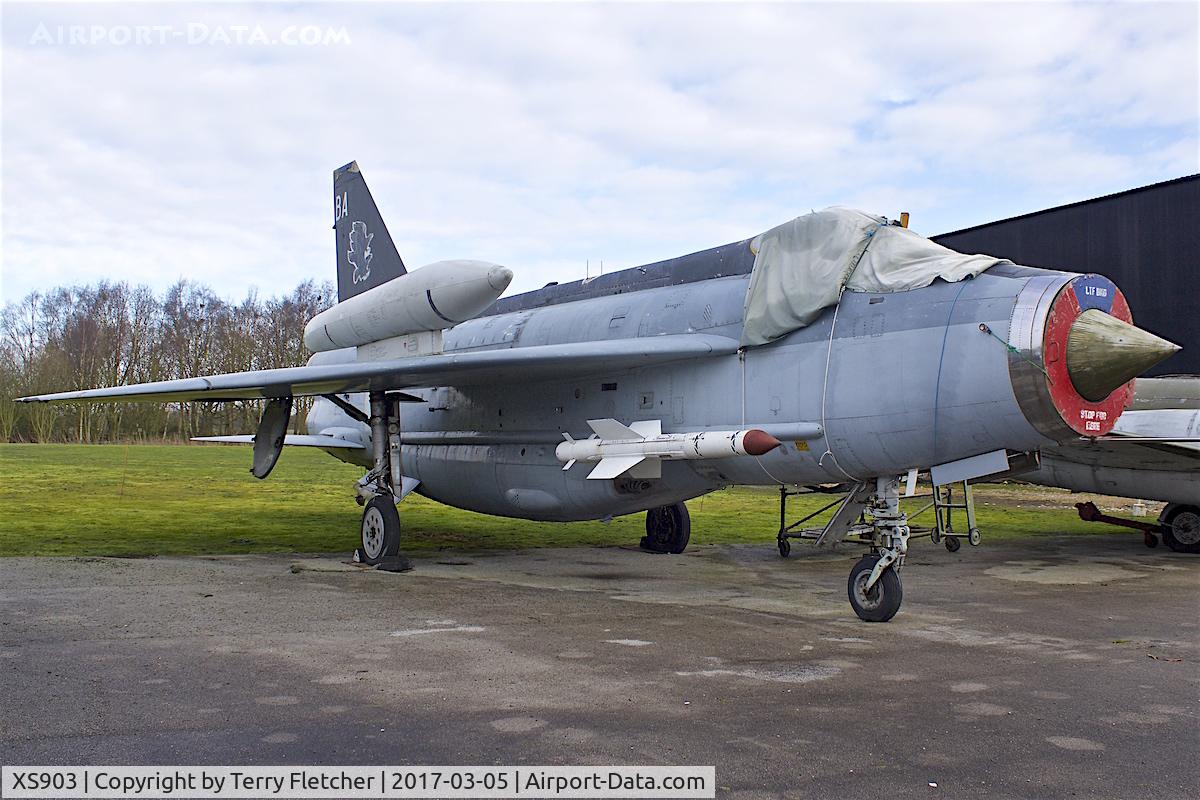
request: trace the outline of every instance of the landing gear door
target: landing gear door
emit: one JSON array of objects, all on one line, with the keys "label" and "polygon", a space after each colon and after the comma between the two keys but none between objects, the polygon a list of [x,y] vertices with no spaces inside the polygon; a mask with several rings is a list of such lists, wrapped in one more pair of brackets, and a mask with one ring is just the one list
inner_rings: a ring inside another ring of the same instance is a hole
[{"label": "landing gear door", "polygon": [[265,479],[273,469],[281,453],[285,439],[287,427],[291,416],[292,396],[272,399],[267,403],[254,438],[253,461],[250,471],[257,479]]}]

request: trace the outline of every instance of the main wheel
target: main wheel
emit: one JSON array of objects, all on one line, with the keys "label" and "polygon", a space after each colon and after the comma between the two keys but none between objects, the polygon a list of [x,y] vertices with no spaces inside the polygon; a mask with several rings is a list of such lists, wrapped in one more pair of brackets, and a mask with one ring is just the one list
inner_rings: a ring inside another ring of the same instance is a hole
[{"label": "main wheel", "polygon": [[896,614],[901,604],[903,591],[900,577],[893,567],[886,568],[874,586],[868,591],[865,587],[875,566],[879,559],[879,555],[869,554],[858,561],[851,571],[848,580],[848,594],[851,605],[859,618],[868,622],[886,622]]},{"label": "main wheel", "polygon": [[690,516],[684,504],[678,503],[673,505],[659,507],[648,511],[646,519],[646,535],[641,541],[641,547],[652,552],[678,554],[684,551],[690,538]]},{"label": "main wheel", "polygon": [[959,538],[955,535],[948,535],[944,537],[944,546],[951,553],[956,552],[960,549],[961,545]]},{"label": "main wheel", "polygon": [[778,550],[781,557],[786,558],[790,555],[791,546],[788,538],[783,537],[779,537],[777,541]]},{"label": "main wheel", "polygon": [[1193,506],[1183,506],[1171,513],[1166,522],[1162,538],[1167,547],[1176,552],[1193,553],[1200,553],[1200,510]]},{"label": "main wheel", "polygon": [[399,515],[391,495],[377,495],[367,502],[362,518],[361,535],[361,554],[362,562],[369,565],[378,565],[386,558],[394,556],[399,552],[400,534],[400,524]]}]

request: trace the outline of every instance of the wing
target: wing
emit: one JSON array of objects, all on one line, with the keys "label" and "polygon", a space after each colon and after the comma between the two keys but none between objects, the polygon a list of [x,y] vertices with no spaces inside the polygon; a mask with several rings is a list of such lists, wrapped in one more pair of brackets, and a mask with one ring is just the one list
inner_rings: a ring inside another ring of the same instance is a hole
[{"label": "wing", "polygon": [[1117,429],[1110,435],[1099,439],[1077,441],[1045,449],[1045,454],[1082,465],[1104,468],[1120,468],[1200,473],[1200,411],[1187,409],[1160,409],[1125,412],[1120,418]]},{"label": "wing", "polygon": [[[290,446],[300,446],[343,449],[366,449],[362,443],[327,435],[305,435],[287,434],[283,445]],[[254,435],[227,435],[223,436],[191,437],[193,441],[246,444],[253,444],[255,440]]]},{"label": "wing", "polygon": [[565,377],[636,368],[675,361],[736,353],[739,344],[732,338],[703,334],[679,334],[652,337],[558,344],[415,357],[386,361],[319,365],[237,373],[41,395],[19,398],[20,402],[222,401],[315,395],[428,386],[462,386],[490,382],[509,383],[541,378]]},{"label": "wing", "polygon": [[1104,441],[1071,443],[1044,449],[1044,455],[1091,467],[1200,473],[1200,451],[1180,445],[1160,442],[1121,441],[1118,437]]}]

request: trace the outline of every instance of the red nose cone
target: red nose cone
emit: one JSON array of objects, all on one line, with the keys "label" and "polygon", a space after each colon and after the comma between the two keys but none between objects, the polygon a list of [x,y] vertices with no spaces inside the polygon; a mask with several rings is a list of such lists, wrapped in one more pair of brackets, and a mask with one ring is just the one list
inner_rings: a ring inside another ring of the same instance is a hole
[{"label": "red nose cone", "polygon": [[746,432],[743,439],[743,448],[748,455],[755,456],[761,456],[780,446],[781,442],[777,439],[764,431],[757,429],[753,429]]}]

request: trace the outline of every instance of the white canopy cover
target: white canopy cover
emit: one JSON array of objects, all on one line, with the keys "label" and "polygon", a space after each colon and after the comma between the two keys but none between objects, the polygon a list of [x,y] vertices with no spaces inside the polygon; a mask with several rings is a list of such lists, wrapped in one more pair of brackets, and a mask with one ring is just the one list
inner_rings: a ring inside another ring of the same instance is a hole
[{"label": "white canopy cover", "polygon": [[843,289],[874,293],[903,291],[929,286],[937,277],[952,283],[974,276],[1005,260],[985,255],[967,255],[951,250],[882,217],[847,208],[835,207],[801,216],[755,237],[750,245],[756,256],[746,297],[742,346],[763,345],[813,322],[824,308],[837,304]]}]

